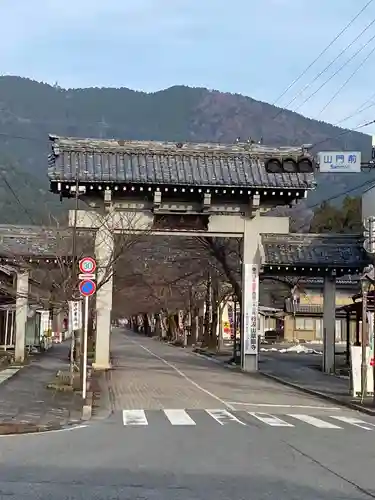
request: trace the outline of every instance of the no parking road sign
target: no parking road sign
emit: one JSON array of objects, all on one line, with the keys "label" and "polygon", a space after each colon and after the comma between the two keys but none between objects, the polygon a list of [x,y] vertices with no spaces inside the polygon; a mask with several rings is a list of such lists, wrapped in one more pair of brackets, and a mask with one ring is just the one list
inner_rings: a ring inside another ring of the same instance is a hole
[{"label": "no parking road sign", "polygon": [[97,267],[96,262],[93,258],[89,257],[83,257],[79,262],[79,269],[81,273],[90,274],[94,273],[95,272]]},{"label": "no parking road sign", "polygon": [[80,282],[79,287],[80,292],[83,297],[88,297],[93,295],[96,291],[96,285],[95,281],[91,280],[84,280]]}]

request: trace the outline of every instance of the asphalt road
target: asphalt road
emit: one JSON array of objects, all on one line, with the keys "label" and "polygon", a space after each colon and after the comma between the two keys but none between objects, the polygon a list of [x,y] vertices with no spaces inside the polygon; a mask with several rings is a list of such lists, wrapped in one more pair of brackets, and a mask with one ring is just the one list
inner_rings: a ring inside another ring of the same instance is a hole
[{"label": "asphalt road", "polygon": [[109,398],[103,396],[96,417],[85,427],[39,435],[1,437],[0,442],[2,465],[0,469],[0,498],[33,499],[81,499],[220,500],[224,499],[331,500],[351,500],[375,498],[374,468],[375,464],[375,419],[346,409],[339,408],[257,376],[246,376],[179,349],[166,346],[152,340],[116,332],[113,338],[114,367],[109,378]]}]

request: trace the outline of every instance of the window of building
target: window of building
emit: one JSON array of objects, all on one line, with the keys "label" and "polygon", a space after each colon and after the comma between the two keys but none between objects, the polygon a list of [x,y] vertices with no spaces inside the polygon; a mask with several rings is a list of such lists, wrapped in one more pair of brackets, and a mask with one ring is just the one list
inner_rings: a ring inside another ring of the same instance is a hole
[{"label": "window of building", "polygon": [[308,318],[296,317],[295,320],[295,329],[297,330],[301,330],[314,331],[315,329],[315,323],[313,318]]}]

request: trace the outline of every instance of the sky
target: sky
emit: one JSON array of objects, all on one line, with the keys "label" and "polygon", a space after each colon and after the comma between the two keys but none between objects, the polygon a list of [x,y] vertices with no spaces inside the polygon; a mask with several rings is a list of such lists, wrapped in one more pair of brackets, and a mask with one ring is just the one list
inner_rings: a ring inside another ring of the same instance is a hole
[{"label": "sky", "polygon": [[[285,107],[310,117],[355,128],[375,118],[375,0],[353,24],[282,98],[278,98],[362,8],[369,0],[105,0],[0,0],[1,35],[0,52],[0,74],[22,76],[66,87],[124,87],[151,92],[180,84],[242,94],[256,99]],[[373,25],[323,73],[318,76],[373,20]],[[342,122],[366,103],[372,107]],[[375,125],[360,128],[363,132],[375,134]],[[358,67],[358,71],[343,88],[339,89]],[[322,111],[337,91],[337,97]]]}]

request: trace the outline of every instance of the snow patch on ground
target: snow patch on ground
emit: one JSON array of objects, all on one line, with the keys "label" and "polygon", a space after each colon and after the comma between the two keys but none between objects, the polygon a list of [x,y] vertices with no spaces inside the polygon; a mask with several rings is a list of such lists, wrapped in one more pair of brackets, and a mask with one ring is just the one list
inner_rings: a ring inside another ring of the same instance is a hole
[{"label": "snow patch on ground", "polygon": [[286,348],[284,348],[278,349],[274,347],[272,348],[260,348],[260,351],[265,352],[269,352],[288,353],[296,353],[309,354],[313,354],[322,355],[322,352],[314,349],[308,348],[306,346],[299,344]]}]

